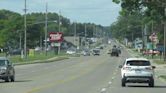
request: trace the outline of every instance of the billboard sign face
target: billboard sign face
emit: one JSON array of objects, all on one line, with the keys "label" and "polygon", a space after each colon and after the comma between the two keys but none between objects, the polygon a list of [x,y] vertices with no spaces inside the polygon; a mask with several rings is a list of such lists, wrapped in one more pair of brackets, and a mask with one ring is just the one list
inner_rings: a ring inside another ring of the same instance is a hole
[{"label": "billboard sign face", "polygon": [[157,42],[158,41],[158,37],[157,37],[156,33],[152,33],[149,37],[149,39],[153,42]]},{"label": "billboard sign face", "polygon": [[50,32],[49,35],[49,41],[52,42],[62,42],[63,40],[63,33],[61,32]]}]

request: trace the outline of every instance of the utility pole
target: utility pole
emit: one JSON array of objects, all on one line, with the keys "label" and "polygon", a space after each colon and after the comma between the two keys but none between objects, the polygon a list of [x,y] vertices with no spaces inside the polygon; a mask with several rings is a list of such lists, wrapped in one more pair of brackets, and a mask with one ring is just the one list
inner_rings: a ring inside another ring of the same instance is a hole
[{"label": "utility pole", "polygon": [[[164,21],[164,60],[166,63],[166,21]],[[164,7],[164,14],[166,17],[166,7]]]},{"label": "utility pole", "polygon": [[147,30],[147,24],[145,24],[144,33],[144,42],[145,48],[147,45],[147,36],[148,38]]},{"label": "utility pole", "polygon": [[46,7],[45,20],[45,54],[47,57],[47,33],[48,31],[47,32],[48,28],[47,30],[48,26],[48,10],[47,12],[48,8],[48,3],[46,1]]},{"label": "utility pole", "polygon": [[87,27],[85,23],[85,39],[87,35]]},{"label": "utility pole", "polygon": [[[58,24],[59,32],[61,32],[61,11],[59,11],[59,19]],[[60,53],[61,47],[60,49],[61,45],[61,42],[59,47],[58,45],[58,54],[60,54]]]},{"label": "utility pole", "polygon": [[74,21],[74,45],[78,46],[77,45],[76,43],[76,39],[77,29],[76,31],[77,27],[76,29],[76,23]]},{"label": "utility pole", "polygon": [[142,33],[142,48],[144,52],[145,46],[144,42],[145,44],[144,34],[144,26],[143,23],[141,27]]},{"label": "utility pole", "polygon": [[27,56],[27,31],[26,18],[27,9],[26,0],[25,0],[25,4],[24,15],[24,57],[26,60]]},{"label": "utility pole", "polygon": [[42,35],[40,33],[39,43],[40,41],[40,48],[44,47],[42,45]]},{"label": "utility pole", "polygon": [[59,11],[58,21],[59,19],[58,24],[59,32],[61,32],[61,11]]},{"label": "utility pole", "polygon": [[19,46],[22,51],[22,38],[21,34],[22,34],[20,30],[19,36],[20,34],[20,38],[19,42],[20,42]]},{"label": "utility pole", "polygon": [[84,28],[85,32],[85,48],[86,46],[87,41],[86,43],[87,30],[87,27],[85,23],[85,30]]},{"label": "utility pole", "polygon": [[[153,60],[154,50],[154,42],[155,41],[151,40],[152,46],[152,58]],[[152,23],[151,32],[152,35],[154,33],[154,29],[153,31],[154,27],[154,23],[152,19]]]},{"label": "utility pole", "polygon": [[93,29],[93,37],[95,37],[96,27],[94,24]]}]

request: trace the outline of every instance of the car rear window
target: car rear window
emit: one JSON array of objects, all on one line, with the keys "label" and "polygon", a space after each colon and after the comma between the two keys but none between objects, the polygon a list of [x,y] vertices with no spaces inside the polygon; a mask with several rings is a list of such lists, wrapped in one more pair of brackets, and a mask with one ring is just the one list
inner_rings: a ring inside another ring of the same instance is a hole
[{"label": "car rear window", "polygon": [[139,60],[133,60],[131,61],[127,61],[126,65],[133,66],[149,66],[150,64],[150,62],[149,61]]},{"label": "car rear window", "polygon": [[98,50],[93,50],[93,52],[101,52]]},{"label": "car rear window", "polygon": [[5,66],[6,64],[6,60],[0,60],[0,66]]}]

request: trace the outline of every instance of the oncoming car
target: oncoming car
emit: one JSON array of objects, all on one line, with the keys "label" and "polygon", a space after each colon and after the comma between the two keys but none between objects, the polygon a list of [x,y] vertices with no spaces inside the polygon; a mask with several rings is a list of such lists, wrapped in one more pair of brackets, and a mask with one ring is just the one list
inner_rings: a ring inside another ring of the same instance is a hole
[{"label": "oncoming car", "polygon": [[149,83],[147,84],[151,87],[154,87],[154,72],[155,66],[152,66],[149,60],[145,58],[127,58],[124,63],[122,67],[122,65],[118,66],[121,68],[121,83],[122,87],[126,86],[126,83]]},{"label": "oncoming car", "polygon": [[94,56],[97,55],[99,56],[100,54],[100,50],[98,49],[94,49],[92,52],[92,53]]},{"label": "oncoming car", "polygon": [[8,81],[14,82],[15,80],[15,72],[13,64],[5,57],[0,57],[0,79],[5,80],[5,82],[10,82]]}]

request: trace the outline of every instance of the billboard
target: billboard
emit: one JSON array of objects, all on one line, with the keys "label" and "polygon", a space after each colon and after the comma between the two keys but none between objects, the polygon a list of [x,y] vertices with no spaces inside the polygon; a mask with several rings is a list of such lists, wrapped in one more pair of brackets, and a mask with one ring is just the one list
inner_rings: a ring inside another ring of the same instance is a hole
[{"label": "billboard", "polygon": [[49,35],[49,41],[52,42],[62,42],[63,40],[63,33],[61,32],[50,32]]}]

